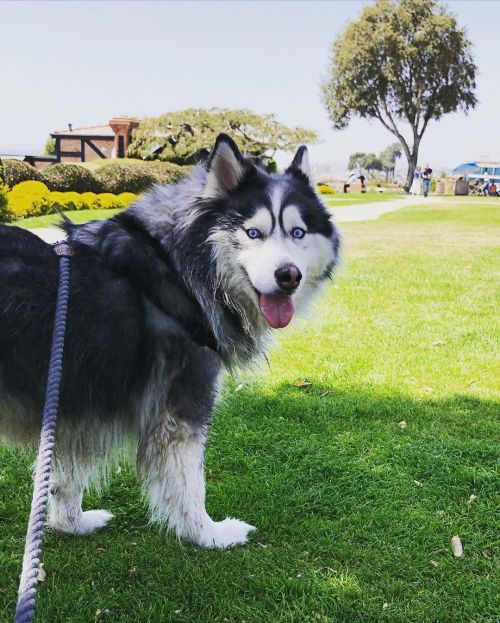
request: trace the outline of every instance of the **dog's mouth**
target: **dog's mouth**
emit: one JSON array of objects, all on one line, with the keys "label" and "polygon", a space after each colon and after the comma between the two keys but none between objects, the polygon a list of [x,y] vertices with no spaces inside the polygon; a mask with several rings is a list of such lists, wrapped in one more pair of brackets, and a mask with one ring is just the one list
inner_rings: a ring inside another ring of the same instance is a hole
[{"label": "dog's mouth", "polygon": [[294,303],[290,295],[282,294],[264,294],[257,292],[259,300],[259,306],[262,313],[268,324],[275,329],[286,327],[290,322],[293,316],[295,309]]}]

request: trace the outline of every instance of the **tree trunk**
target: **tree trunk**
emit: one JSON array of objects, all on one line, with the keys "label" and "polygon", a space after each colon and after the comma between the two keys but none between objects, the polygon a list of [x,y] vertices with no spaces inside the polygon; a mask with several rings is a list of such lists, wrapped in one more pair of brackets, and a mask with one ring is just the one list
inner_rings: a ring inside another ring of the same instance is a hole
[{"label": "tree trunk", "polygon": [[414,177],[414,173],[417,165],[418,155],[418,148],[415,152],[415,149],[408,160],[408,167],[407,178],[405,186],[405,192],[409,192]]},{"label": "tree trunk", "polygon": [[407,179],[406,183],[405,190],[408,194],[412,183],[415,170],[417,165],[419,148],[421,137],[418,133],[417,127],[415,125],[413,128],[413,133],[414,139],[412,151],[411,153],[407,152],[408,168]]},{"label": "tree trunk", "polygon": [[407,179],[404,189],[408,193],[412,183],[415,170],[417,164],[419,147],[421,139],[427,123],[424,124],[423,128],[419,134],[418,127],[418,119],[416,123],[410,123],[413,131],[413,146],[411,152],[409,146],[404,137],[399,131],[395,124],[386,107],[385,110],[389,117],[389,121],[385,120],[381,112],[379,111],[377,116],[382,123],[399,141],[402,147],[408,163]]}]

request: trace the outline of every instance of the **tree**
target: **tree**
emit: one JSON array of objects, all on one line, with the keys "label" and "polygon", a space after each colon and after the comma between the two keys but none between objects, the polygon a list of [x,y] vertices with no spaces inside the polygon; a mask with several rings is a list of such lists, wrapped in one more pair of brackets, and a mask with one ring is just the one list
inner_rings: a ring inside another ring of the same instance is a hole
[{"label": "tree", "polygon": [[396,164],[396,160],[402,156],[401,144],[397,143],[393,143],[381,152],[380,157],[382,167],[386,174],[386,181],[389,177],[394,178],[394,173]]},{"label": "tree", "polygon": [[459,110],[467,112],[476,105],[475,88],[476,67],[471,52],[471,44],[464,29],[458,26],[455,16],[435,0],[378,0],[364,8],[358,20],[350,23],[334,43],[328,76],[322,84],[323,100],[335,129],[341,129],[347,126],[352,117],[378,119],[400,142],[408,162],[407,187],[411,184],[417,161],[420,143],[430,121],[439,119],[445,114]]},{"label": "tree", "polygon": [[349,156],[348,169],[351,170],[355,170],[360,171],[362,166],[363,166],[363,162],[366,156],[365,152],[355,152]]},{"label": "tree", "polygon": [[56,142],[55,138],[49,137],[46,142],[45,144],[44,151],[44,155],[55,155],[56,153]]},{"label": "tree", "polygon": [[222,132],[229,134],[236,142],[240,150],[250,157],[258,159],[264,156],[273,156],[277,150],[295,151],[301,143],[315,143],[318,137],[313,131],[302,128],[290,128],[278,122],[273,115],[259,115],[248,110],[236,110],[212,108],[208,110],[200,109],[189,109],[177,112],[167,113],[158,117],[143,120],[133,134],[132,142],[127,152],[129,156],[145,159],[158,159],[179,164],[192,164],[204,157],[212,147],[218,134]]},{"label": "tree", "polygon": [[378,157],[373,153],[369,153],[371,154],[366,154],[362,162],[363,167],[370,175],[374,171],[382,171],[383,167],[382,163],[379,157]]}]

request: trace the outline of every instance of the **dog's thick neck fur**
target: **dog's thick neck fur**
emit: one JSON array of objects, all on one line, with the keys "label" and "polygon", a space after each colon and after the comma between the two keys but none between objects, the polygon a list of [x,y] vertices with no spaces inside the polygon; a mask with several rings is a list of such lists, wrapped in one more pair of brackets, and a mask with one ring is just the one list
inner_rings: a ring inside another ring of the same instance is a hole
[{"label": "dog's thick neck fur", "polygon": [[[158,185],[124,212],[105,222],[94,222],[83,226],[63,225],[72,241],[94,247],[113,269],[113,245],[123,242],[130,230],[146,239],[151,251],[160,255],[165,263],[169,265],[169,281],[175,275],[178,281],[198,303],[202,315],[205,332],[210,333],[202,338],[201,342],[217,351],[227,367],[233,369],[248,364],[258,356],[265,354],[265,344],[270,341],[270,330],[253,303],[245,294],[244,288],[237,289],[230,286],[235,280],[246,278],[243,274],[226,273],[224,269],[223,247],[214,245],[207,234],[216,215],[217,201],[203,197],[207,181],[207,165],[200,164],[180,183],[173,185]],[[163,292],[148,292],[148,282],[140,279],[134,280],[161,311]],[[135,272],[132,264],[126,272]]]}]

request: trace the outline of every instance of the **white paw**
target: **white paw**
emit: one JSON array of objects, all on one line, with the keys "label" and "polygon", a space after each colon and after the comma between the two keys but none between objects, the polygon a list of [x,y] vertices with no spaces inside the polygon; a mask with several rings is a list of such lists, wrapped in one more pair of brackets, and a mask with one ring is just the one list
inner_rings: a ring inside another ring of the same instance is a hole
[{"label": "white paw", "polygon": [[102,528],[113,518],[113,515],[109,512],[105,510],[89,510],[91,511],[82,512],[81,516],[75,531],[73,532],[76,534],[89,534]]},{"label": "white paw", "polygon": [[196,541],[201,546],[209,548],[226,548],[247,543],[249,533],[257,529],[253,526],[248,524],[240,520],[232,518],[228,518],[219,522],[212,522],[203,532]]}]

